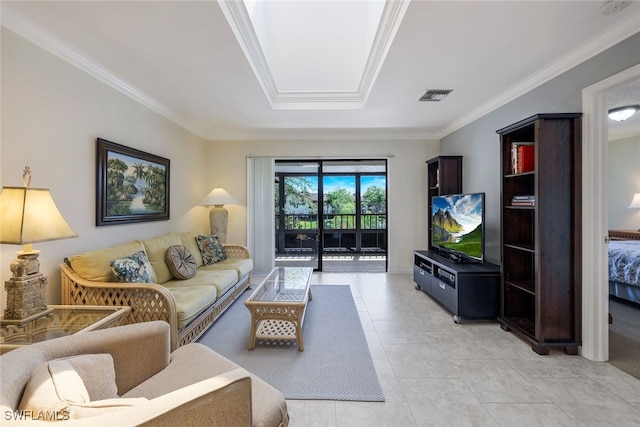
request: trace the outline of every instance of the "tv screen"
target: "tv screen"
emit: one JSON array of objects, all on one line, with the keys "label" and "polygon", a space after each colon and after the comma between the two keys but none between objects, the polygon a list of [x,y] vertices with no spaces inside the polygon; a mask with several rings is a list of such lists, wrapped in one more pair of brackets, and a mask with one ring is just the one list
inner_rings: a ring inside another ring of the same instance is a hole
[{"label": "tv screen", "polygon": [[476,193],[441,196],[432,197],[431,240],[432,246],[453,255],[452,258],[456,259],[460,257],[476,261],[483,262],[484,256],[484,193]]}]

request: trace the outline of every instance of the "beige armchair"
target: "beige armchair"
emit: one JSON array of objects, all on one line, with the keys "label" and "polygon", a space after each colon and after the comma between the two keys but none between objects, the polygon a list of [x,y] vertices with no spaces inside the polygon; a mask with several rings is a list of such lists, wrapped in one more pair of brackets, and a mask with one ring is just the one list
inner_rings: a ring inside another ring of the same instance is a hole
[{"label": "beige armchair", "polygon": [[239,426],[274,427],[287,426],[289,419],[286,402],[280,392],[259,378],[201,344],[194,343],[183,346],[170,353],[171,343],[169,325],[162,321],[152,321],[69,336],[50,340],[16,349],[0,357],[0,405],[2,424],[40,424],[45,421],[24,420],[27,413],[20,409],[26,389],[33,390],[32,375],[40,365],[52,366],[49,362],[80,355],[110,354],[113,360],[117,398],[107,402],[127,402],[131,406],[117,405],[106,412],[93,413],[88,417],[61,421],[64,425],[117,426],[147,425],[152,426]]}]

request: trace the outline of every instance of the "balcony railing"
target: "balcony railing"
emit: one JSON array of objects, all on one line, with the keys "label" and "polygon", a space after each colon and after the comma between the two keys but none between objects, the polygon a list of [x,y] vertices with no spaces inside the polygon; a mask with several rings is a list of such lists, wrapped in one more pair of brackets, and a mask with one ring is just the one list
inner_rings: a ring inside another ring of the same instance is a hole
[{"label": "balcony railing", "polygon": [[[292,231],[297,230],[318,230],[317,216],[312,214],[284,214],[284,229]],[[324,214],[324,230],[353,230],[357,229],[357,214]],[[360,214],[360,230],[384,230],[387,226],[387,218],[386,214]],[[275,219],[276,230],[280,230],[280,215],[276,214]]]}]

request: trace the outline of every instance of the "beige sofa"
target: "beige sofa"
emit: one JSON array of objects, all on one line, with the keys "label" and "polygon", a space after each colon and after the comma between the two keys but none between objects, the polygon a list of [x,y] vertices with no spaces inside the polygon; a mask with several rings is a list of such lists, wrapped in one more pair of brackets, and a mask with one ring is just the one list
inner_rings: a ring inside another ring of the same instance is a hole
[{"label": "beige sofa", "polygon": [[[196,340],[249,285],[253,262],[245,246],[229,244],[223,245],[228,259],[205,266],[196,238],[201,233],[194,231],[182,233],[168,233],[154,238],[133,241],[68,257],[61,266],[61,304],[86,305],[130,306],[131,310],[123,324],[137,323],[155,320],[163,320],[170,324],[172,349]],[[144,251],[149,259],[155,283],[123,283],[117,282],[110,265],[111,261],[132,255],[139,251]],[[176,279],[164,259],[168,247],[182,245],[192,254],[198,269],[195,276],[186,280]]]},{"label": "beige sofa", "polygon": [[[0,357],[0,409],[2,413],[2,425],[19,424],[42,424],[48,417],[67,425],[104,426],[234,426],[279,427],[288,426],[289,418],[286,402],[281,393],[264,381],[208,348],[198,343],[187,344],[170,354],[170,336],[168,323],[155,321],[73,335],[42,342],[14,350]],[[96,363],[88,373],[77,368],[83,387],[90,390],[89,395],[108,394],[106,388],[112,388],[114,397],[106,400],[92,399],[86,403],[78,400],[79,391],[68,390],[72,385],[67,377],[62,381],[50,366],[80,355],[85,355]],[[95,376],[99,372],[116,383],[112,386],[96,390]],[[38,382],[38,387],[55,387],[55,391],[42,396],[38,402],[33,391],[34,381]],[[46,377],[36,375],[43,366],[50,368]],[[109,363],[102,363],[105,357],[113,360]]]}]

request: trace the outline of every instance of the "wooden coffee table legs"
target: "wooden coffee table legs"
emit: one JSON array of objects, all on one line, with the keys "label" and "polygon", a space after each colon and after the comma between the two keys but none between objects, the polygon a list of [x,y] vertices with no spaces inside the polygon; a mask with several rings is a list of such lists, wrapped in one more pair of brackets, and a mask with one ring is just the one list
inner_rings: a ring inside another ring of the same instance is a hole
[{"label": "wooden coffee table legs", "polygon": [[[269,302],[265,302],[261,304],[254,304],[249,307],[251,314],[251,329],[249,337],[248,350],[254,350],[256,339],[277,340],[297,340],[298,351],[304,351],[302,325],[303,327],[304,317],[306,311],[307,301],[297,303]],[[308,300],[313,299],[310,290],[308,296]]]}]

